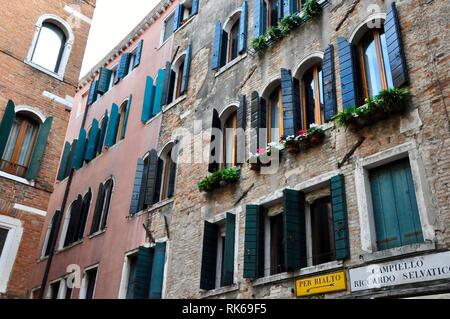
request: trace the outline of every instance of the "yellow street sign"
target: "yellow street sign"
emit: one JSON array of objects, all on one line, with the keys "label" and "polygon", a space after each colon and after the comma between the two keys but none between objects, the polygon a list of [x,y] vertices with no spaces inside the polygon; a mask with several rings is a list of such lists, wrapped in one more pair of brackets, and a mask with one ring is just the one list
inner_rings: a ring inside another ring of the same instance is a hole
[{"label": "yellow street sign", "polygon": [[296,296],[301,297],[318,294],[334,292],[343,291],[347,290],[347,283],[345,270],[340,272],[333,273],[307,278],[303,278],[296,280]]}]

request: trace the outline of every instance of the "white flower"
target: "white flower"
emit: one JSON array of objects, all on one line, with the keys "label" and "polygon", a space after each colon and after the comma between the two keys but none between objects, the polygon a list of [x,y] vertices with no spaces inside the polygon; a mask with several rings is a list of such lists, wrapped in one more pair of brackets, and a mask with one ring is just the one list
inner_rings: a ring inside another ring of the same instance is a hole
[{"label": "white flower", "polygon": [[310,128],[315,128],[319,126],[320,125],[318,125],[314,123],[312,123],[311,125],[310,123]]}]

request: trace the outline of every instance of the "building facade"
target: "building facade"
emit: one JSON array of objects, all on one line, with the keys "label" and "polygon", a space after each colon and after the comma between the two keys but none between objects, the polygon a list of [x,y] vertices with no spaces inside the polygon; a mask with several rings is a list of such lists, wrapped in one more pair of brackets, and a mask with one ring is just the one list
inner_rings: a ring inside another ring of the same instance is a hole
[{"label": "building facade", "polygon": [[39,247],[39,241],[45,220],[48,203],[52,192],[64,137],[69,120],[72,102],[78,83],[81,66],[96,0],[88,1],[36,1],[30,6],[26,6],[19,2],[8,1],[2,4],[4,8],[0,14],[0,56],[1,71],[0,104],[0,208],[0,298],[22,298],[27,297],[30,274],[35,264],[34,254]]},{"label": "building facade", "polygon": [[[152,55],[152,68],[143,70],[136,83],[128,83],[120,64],[116,72],[111,62],[101,64],[111,70],[119,84],[110,93],[123,91],[123,95],[105,102],[108,113],[101,107],[108,93],[88,107],[85,130],[79,130],[82,119],[71,119],[66,155],[73,179],[67,207],[61,208],[63,189],[56,191],[48,212],[65,211],[52,265],[46,297],[66,296],[60,280],[79,281],[81,290],[72,297],[119,298],[355,298],[448,296],[450,284],[448,223],[450,214],[448,184],[450,131],[448,99],[448,45],[443,38],[449,4],[433,1],[292,1],[240,0],[224,1],[188,0],[175,3],[141,35],[154,34],[148,47],[159,47],[170,33],[166,53]],[[103,80],[100,73],[98,84],[91,85],[91,96],[85,83],[75,99],[90,105]],[[76,220],[95,230],[103,224],[105,201],[110,210],[106,228],[88,237]],[[32,287],[38,288],[44,269],[44,261],[37,266]],[[138,37],[132,36],[124,42],[133,42],[123,51],[133,52]],[[41,248],[52,234],[48,217],[49,233],[41,238]],[[124,68],[130,70],[130,59],[121,54]],[[88,114],[101,104],[97,116]],[[59,176],[64,184],[68,169]],[[88,130],[95,117],[94,133]],[[114,188],[107,182],[112,173]],[[86,148],[71,143],[76,139]],[[160,31],[171,25],[171,32]]]}]

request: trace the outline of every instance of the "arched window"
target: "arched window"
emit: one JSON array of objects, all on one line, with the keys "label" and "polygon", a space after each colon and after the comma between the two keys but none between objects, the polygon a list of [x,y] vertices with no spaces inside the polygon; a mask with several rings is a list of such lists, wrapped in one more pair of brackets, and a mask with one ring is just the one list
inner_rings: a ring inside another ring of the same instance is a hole
[{"label": "arched window", "polygon": [[159,197],[161,201],[168,199],[173,198],[175,193],[175,189],[177,166],[174,156],[176,156],[173,152],[173,144],[172,144],[164,150],[161,155],[158,164],[158,178],[161,182],[160,195]]},{"label": "arched window", "polygon": [[223,122],[224,152],[223,151],[224,159],[224,167],[228,168],[236,166],[237,162],[237,112],[234,107],[231,113],[227,115]]},{"label": "arched window", "polygon": [[50,71],[57,73],[59,69],[66,41],[66,36],[64,32],[58,27],[54,24],[49,22],[43,22],[34,50],[31,61],[34,63],[39,65]]},{"label": "arched window", "polygon": [[112,178],[110,178],[104,183],[100,184],[98,194],[93,220],[91,228],[91,234],[94,234],[98,232],[106,229],[108,216],[110,211],[111,199],[113,191],[114,186],[114,182]]},{"label": "arched window", "polygon": [[301,82],[301,94],[303,121],[302,125],[305,130],[310,128],[311,124],[315,124],[319,125],[324,123],[324,98],[323,89],[322,66],[320,62],[310,68],[303,74]]},{"label": "arched window", "polygon": [[128,104],[129,104],[128,99],[121,104],[120,109],[119,120],[119,124],[117,132],[117,137],[116,142],[118,142],[124,139],[125,138],[126,122],[127,119],[126,119]]},{"label": "arched window", "polygon": [[18,112],[15,116],[5,148],[0,163],[0,170],[1,170],[14,175],[23,177],[26,175],[28,167],[30,163],[31,156],[35,146],[36,140],[40,125],[38,121],[27,113],[23,112]]},{"label": "arched window", "polygon": [[61,249],[69,246],[82,240],[84,236],[85,228],[89,210],[92,197],[91,189],[84,195],[86,196],[79,195],[75,201],[71,205],[66,216],[65,220],[62,234],[59,247]]},{"label": "arched window", "polygon": [[283,135],[283,114],[282,95],[281,86],[277,85],[270,95],[268,97],[266,101],[267,123],[267,139],[268,143],[274,142],[278,143]]},{"label": "arched window", "polygon": [[241,13],[242,12],[238,11],[229,18],[224,27],[224,34],[226,42],[226,47],[222,48],[224,53],[226,51],[226,63],[228,63],[235,59],[239,56],[239,51],[238,47],[239,41],[240,23]]}]

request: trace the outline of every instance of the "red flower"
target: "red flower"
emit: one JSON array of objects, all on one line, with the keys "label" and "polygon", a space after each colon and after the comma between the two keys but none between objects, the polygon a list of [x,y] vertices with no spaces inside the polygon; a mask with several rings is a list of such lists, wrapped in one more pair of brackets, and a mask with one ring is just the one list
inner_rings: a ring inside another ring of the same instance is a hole
[{"label": "red flower", "polygon": [[301,130],[297,133],[301,136],[303,136],[307,135],[307,131],[305,130]]}]

